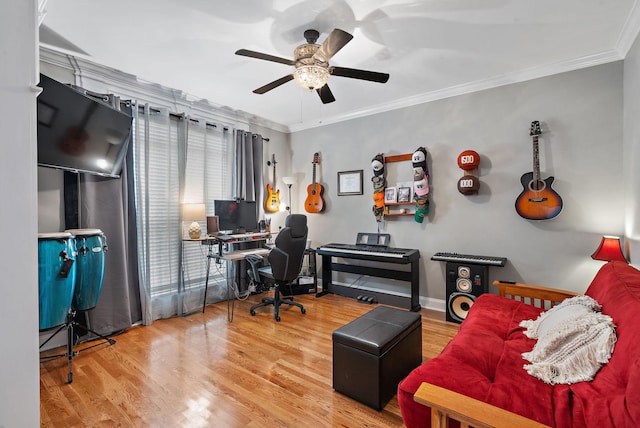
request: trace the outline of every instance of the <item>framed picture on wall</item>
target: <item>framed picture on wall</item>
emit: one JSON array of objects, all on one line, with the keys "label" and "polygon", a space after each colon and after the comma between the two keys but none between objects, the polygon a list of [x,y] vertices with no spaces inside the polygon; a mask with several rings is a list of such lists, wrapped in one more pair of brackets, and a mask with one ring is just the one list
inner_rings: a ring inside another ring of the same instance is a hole
[{"label": "framed picture on wall", "polygon": [[409,187],[399,187],[398,189],[397,202],[409,202],[411,197],[411,188]]},{"label": "framed picture on wall", "polygon": [[397,188],[395,187],[388,187],[386,188],[385,189],[385,197],[384,199],[385,203],[393,203],[397,202]]},{"label": "framed picture on wall", "polygon": [[363,170],[354,170],[352,171],[346,171],[338,172],[338,196],[353,195],[363,195]]}]

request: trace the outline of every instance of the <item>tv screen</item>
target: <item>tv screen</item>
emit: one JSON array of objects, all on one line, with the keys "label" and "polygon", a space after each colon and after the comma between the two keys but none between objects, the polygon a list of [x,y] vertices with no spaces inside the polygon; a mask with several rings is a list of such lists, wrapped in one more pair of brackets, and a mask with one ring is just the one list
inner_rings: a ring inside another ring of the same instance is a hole
[{"label": "tv screen", "polygon": [[215,214],[218,218],[220,231],[229,231],[232,233],[237,233],[254,232],[258,230],[256,203],[247,201],[215,200],[214,205]]},{"label": "tv screen", "polygon": [[101,101],[86,94],[82,89],[69,86],[41,74],[39,86],[43,89],[37,100],[37,108],[38,126],[37,131],[38,165],[111,177],[119,177],[128,145],[132,122],[131,115],[113,107],[105,101]]}]

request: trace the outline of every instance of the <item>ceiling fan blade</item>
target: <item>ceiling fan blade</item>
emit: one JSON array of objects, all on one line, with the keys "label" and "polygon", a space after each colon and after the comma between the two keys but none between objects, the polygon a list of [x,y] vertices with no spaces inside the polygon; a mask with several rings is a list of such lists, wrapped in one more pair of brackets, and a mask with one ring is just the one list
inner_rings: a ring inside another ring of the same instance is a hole
[{"label": "ceiling fan blade", "polygon": [[285,83],[286,83],[294,78],[292,74],[290,74],[267,84],[261,87],[254,90],[253,93],[259,94],[263,94]]},{"label": "ceiling fan blade", "polygon": [[316,89],[316,91],[320,97],[323,104],[327,104],[335,101],[335,98],[332,93],[328,85],[329,84],[326,84],[320,88]]},{"label": "ceiling fan blade", "polygon": [[312,58],[323,62],[327,62],[341,49],[354,37],[352,35],[342,30],[335,28],[324,41],[320,47],[313,56]]},{"label": "ceiling fan blade", "polygon": [[292,60],[275,56],[259,52],[243,49],[241,49],[235,52],[236,55],[245,56],[274,62],[281,63],[287,65],[293,65],[296,63]]},{"label": "ceiling fan blade", "polygon": [[357,69],[340,67],[330,67],[330,72],[332,75],[351,78],[376,82],[381,83],[386,83],[389,78],[389,74]]}]

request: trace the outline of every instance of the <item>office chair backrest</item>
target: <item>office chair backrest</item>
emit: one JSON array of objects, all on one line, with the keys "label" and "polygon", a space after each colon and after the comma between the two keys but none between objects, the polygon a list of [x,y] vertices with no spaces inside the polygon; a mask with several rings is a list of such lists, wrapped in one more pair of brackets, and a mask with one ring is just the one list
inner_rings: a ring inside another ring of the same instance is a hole
[{"label": "office chair backrest", "polygon": [[308,231],[307,224],[307,217],[302,214],[290,214],[285,221],[285,228],[281,230],[275,240],[276,249],[272,250],[268,256],[269,264],[271,265],[273,277],[279,282],[289,282],[294,280],[301,272]]}]

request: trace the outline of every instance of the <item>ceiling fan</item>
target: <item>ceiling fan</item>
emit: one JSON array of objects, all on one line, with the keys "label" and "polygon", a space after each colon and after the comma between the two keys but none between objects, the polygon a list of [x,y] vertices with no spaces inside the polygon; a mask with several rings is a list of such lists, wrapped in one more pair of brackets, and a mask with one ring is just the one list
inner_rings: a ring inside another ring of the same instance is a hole
[{"label": "ceiling fan", "polygon": [[307,43],[299,46],[295,49],[293,60],[244,49],[237,50],[235,54],[294,66],[295,68],[292,73],[254,90],[255,94],[263,94],[291,80],[295,80],[301,87],[312,90],[316,90],[324,104],[334,102],[335,99],[327,84],[329,75],[339,76],[382,83],[386,83],[389,78],[389,74],[357,69],[332,66],[329,65],[329,60],[353,38],[351,34],[339,29],[334,29],[321,45],[315,44],[320,34],[317,30],[310,29],[303,32]]}]

